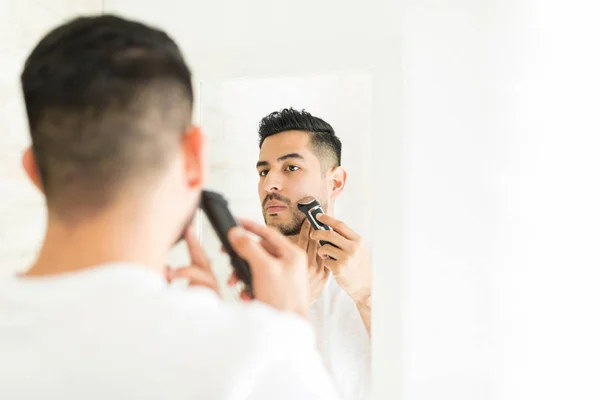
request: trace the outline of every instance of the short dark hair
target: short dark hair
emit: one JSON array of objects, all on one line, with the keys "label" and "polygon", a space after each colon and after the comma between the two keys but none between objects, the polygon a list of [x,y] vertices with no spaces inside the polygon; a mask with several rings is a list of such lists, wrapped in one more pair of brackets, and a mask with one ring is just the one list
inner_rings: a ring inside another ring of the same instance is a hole
[{"label": "short dark hair", "polygon": [[259,148],[261,148],[266,138],[279,133],[292,130],[303,131],[312,134],[311,143],[315,149],[320,158],[328,157],[332,159],[334,166],[341,166],[341,157],[342,145],[340,140],[336,135],[332,126],[322,119],[314,116],[304,110],[299,111],[293,108],[286,108],[279,111],[275,111],[264,117],[259,124]]},{"label": "short dark hair", "polygon": [[37,45],[27,59],[21,77],[22,87],[32,142],[32,147],[48,206],[66,215],[82,208],[101,209],[131,182],[148,179],[171,159],[183,134],[191,125],[193,102],[191,74],[176,43],[164,32],[140,23],[109,15],[77,17],[50,31]]}]

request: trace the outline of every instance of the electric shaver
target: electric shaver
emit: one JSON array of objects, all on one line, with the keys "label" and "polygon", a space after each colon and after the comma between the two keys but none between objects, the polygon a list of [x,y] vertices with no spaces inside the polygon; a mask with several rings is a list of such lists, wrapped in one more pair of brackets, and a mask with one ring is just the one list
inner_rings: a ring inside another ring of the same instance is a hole
[{"label": "electric shaver", "polygon": [[[331,227],[317,220],[317,214],[325,214],[319,202],[312,196],[309,196],[302,199],[298,203],[298,209],[305,214],[310,223],[315,230],[332,230]],[[338,247],[327,241],[319,240],[320,244],[323,245],[329,244],[335,247]]]},{"label": "electric shaver", "polygon": [[200,207],[207,216],[210,222],[230,259],[233,268],[237,276],[245,285],[247,290],[252,294],[252,279],[249,265],[234,251],[228,239],[228,233],[230,229],[238,225],[238,224],[229,209],[227,200],[219,193],[203,190],[201,196],[201,200]]}]

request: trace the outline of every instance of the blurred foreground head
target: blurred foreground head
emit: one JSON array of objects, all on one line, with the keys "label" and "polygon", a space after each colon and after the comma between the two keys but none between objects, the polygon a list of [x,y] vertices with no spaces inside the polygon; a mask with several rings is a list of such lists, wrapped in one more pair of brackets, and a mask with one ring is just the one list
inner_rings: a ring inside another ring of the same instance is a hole
[{"label": "blurred foreground head", "polygon": [[50,220],[57,220],[64,224],[76,224],[83,220],[127,209],[161,215],[166,240],[175,241],[197,207],[202,181],[202,134],[192,124],[193,95],[191,74],[176,43],[164,32],[140,23],[109,15],[75,18],[52,30],[36,46],[26,61],[21,79],[31,138],[32,146],[23,156],[23,165],[29,176],[45,195]]}]

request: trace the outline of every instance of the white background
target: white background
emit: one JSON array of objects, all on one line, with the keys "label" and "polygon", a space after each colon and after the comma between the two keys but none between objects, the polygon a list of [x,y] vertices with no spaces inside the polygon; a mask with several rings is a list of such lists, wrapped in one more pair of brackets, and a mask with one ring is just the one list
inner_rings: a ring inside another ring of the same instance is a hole
[{"label": "white background", "polygon": [[[374,207],[375,310],[373,323],[376,399],[599,399],[597,386],[600,332],[598,319],[600,265],[599,120],[598,38],[600,30],[595,2],[469,0],[343,1],[181,1],[104,0],[104,8],[164,26],[182,44],[199,80],[239,77],[292,76],[355,69],[373,72],[373,199],[386,205]],[[0,206],[5,210],[0,227],[0,256],[7,272],[34,252],[41,230],[41,204],[18,170],[18,151],[27,141],[15,83],[23,54],[48,25],[80,10],[99,11],[98,1],[3,1],[1,19],[2,64],[0,121],[5,131],[0,137]]]}]

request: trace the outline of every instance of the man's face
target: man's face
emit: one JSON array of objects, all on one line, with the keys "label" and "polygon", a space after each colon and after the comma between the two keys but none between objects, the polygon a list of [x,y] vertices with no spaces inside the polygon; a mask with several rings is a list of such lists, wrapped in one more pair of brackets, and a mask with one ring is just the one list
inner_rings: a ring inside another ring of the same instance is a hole
[{"label": "man's face", "polygon": [[297,202],[307,196],[314,196],[327,212],[328,201],[327,178],[321,171],[320,161],[311,149],[309,133],[300,131],[288,131],[273,135],[265,139],[259,154],[257,169],[259,177],[258,190],[266,225],[277,227],[284,235],[291,236],[298,235],[305,217],[297,208]]}]

